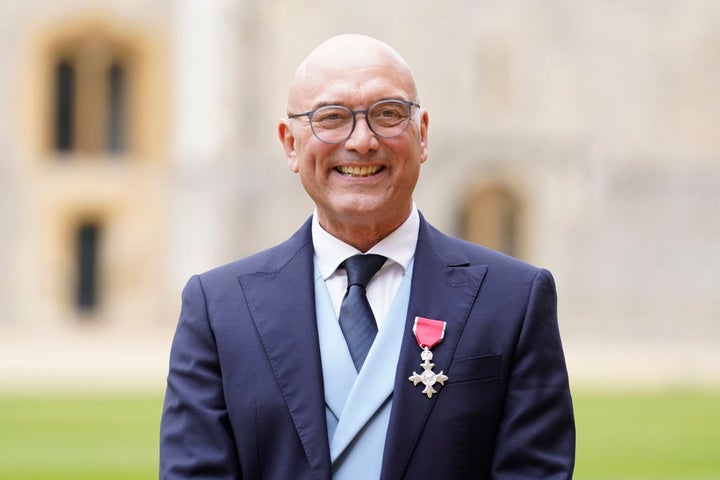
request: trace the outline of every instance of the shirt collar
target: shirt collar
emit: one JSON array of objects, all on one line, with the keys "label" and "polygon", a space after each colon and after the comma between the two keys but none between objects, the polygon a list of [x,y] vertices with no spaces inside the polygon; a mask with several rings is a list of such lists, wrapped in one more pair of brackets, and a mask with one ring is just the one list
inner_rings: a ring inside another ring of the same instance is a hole
[{"label": "shirt collar", "polygon": [[[414,255],[419,232],[419,214],[414,203],[412,210],[408,218],[394,231],[371,248],[367,253],[383,255],[406,270]],[[317,211],[314,212],[312,220],[312,235],[315,257],[323,278],[328,279],[343,261],[351,256],[362,253],[354,247],[338,239],[330,234],[321,227],[317,218]]]}]

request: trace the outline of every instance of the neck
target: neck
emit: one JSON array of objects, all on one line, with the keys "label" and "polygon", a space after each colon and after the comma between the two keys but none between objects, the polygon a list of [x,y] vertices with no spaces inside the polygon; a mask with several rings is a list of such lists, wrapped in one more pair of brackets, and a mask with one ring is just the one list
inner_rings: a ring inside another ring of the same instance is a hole
[{"label": "neck", "polygon": [[362,218],[357,221],[349,221],[346,219],[340,222],[332,221],[318,212],[318,220],[321,227],[333,236],[354,247],[364,253],[368,251],[375,245],[393,232],[405,222],[410,215],[412,207],[407,210],[404,215],[398,215],[392,219],[386,219],[380,222],[374,222],[370,221],[366,218]]}]

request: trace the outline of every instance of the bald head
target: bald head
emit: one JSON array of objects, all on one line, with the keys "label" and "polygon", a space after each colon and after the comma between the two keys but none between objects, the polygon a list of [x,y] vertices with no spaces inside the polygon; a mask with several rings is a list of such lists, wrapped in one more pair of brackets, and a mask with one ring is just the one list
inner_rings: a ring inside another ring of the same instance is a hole
[{"label": "bald head", "polygon": [[355,34],[345,34],[330,38],[312,51],[298,67],[291,87],[288,102],[288,111],[299,111],[310,107],[308,102],[321,96],[323,92],[337,82],[343,82],[349,87],[363,88],[361,83],[376,82],[381,80],[394,82],[414,100],[418,100],[416,86],[408,65],[398,52],[384,42],[368,36]]}]

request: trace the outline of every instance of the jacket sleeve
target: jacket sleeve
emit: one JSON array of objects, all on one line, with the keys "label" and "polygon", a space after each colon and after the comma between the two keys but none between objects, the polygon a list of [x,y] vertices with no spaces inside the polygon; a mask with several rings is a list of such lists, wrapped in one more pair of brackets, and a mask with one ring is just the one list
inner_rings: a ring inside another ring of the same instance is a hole
[{"label": "jacket sleeve", "polygon": [[171,350],[167,387],[160,428],[160,480],[193,479],[241,479],[240,468],[223,393],[222,379],[215,339],[209,320],[203,288],[199,276],[190,279],[183,292],[181,313]]},{"label": "jacket sleeve", "polygon": [[557,321],[557,302],[555,285],[551,274],[545,270],[539,270],[532,284],[525,316],[514,353],[507,381],[507,394],[504,412],[499,427],[493,461],[491,478],[496,480],[543,479],[571,479],[573,474],[575,451],[575,425],[567,372]]}]

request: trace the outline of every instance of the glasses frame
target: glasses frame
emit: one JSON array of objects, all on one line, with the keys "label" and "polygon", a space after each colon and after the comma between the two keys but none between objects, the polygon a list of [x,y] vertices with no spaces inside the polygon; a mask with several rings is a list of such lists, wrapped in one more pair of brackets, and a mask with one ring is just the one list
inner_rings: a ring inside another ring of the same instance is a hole
[{"label": "glasses frame", "polygon": [[[356,115],[363,114],[367,125],[370,130],[375,135],[382,138],[394,138],[404,134],[409,126],[411,119],[413,106],[420,108],[420,104],[416,102],[399,99],[386,99],[374,103],[366,109],[360,110],[351,110],[350,108],[340,105],[324,105],[313,110],[307,112],[295,114],[288,113],[288,119],[292,119],[307,116],[310,124],[311,129],[315,137],[320,141],[327,144],[339,144],[348,140],[352,135],[356,127],[357,123]],[[312,119],[316,112],[325,108],[340,108],[346,110],[352,114],[352,126],[346,137],[338,141],[332,142],[322,139],[315,131]],[[379,105],[390,102],[406,104],[408,111],[408,118],[404,128],[399,133],[389,136],[378,133],[373,127],[369,119],[368,112]]]}]

